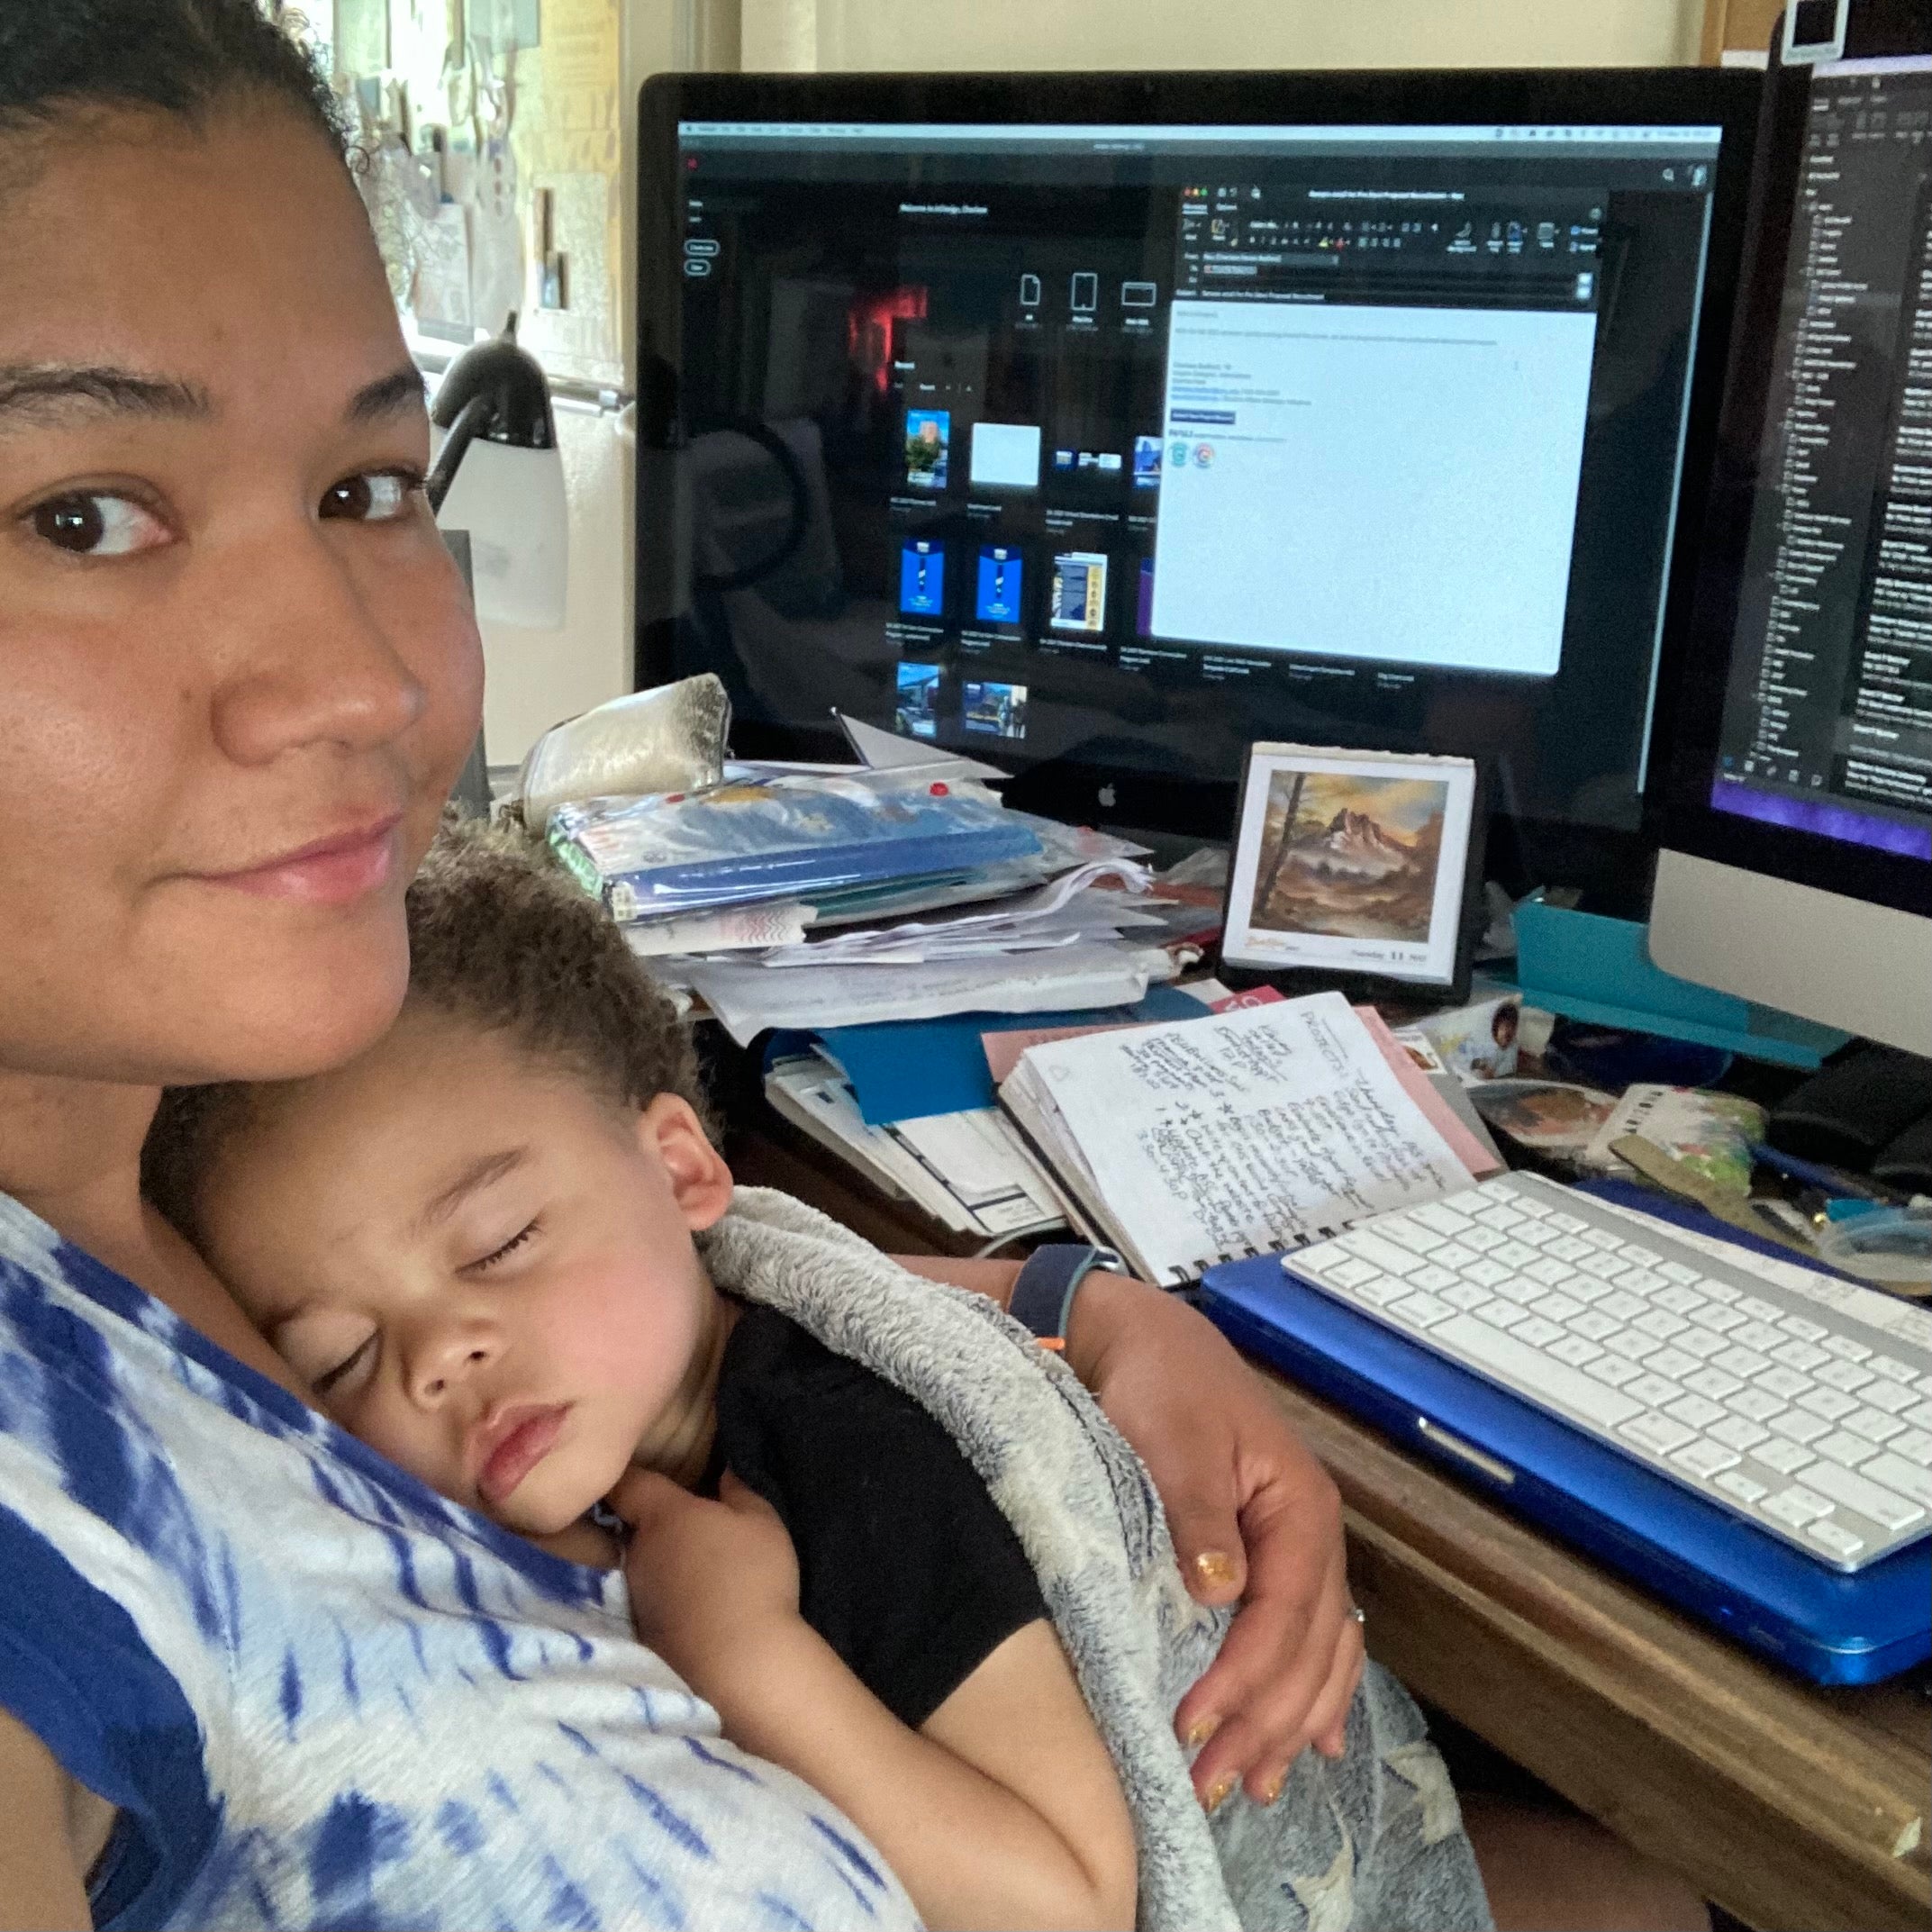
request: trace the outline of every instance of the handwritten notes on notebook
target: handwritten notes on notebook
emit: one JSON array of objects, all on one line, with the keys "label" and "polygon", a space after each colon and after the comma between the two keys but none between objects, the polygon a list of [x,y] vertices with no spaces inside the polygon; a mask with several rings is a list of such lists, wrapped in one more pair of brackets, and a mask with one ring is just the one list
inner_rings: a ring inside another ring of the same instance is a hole
[{"label": "handwritten notes on notebook", "polygon": [[1424,1202],[1470,1184],[1470,1172],[1401,1084],[1365,1026],[1338,993],[1127,1031],[1053,1042],[1029,1049],[1004,1092],[1016,1118],[1066,1180],[1149,1280],[1189,1281],[1217,1262],[1320,1240],[1369,1213]]}]

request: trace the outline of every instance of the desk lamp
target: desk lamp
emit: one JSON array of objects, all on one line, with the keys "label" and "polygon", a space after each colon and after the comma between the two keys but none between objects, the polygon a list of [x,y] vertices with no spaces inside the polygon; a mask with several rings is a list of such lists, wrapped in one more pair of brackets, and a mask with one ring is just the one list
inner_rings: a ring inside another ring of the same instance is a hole
[{"label": "desk lamp", "polygon": [[567,526],[564,476],[546,376],[535,358],[517,345],[513,313],[500,338],[469,349],[449,367],[431,406],[431,422],[445,432],[425,486],[440,526],[469,532],[476,611],[481,618],[535,628],[558,629],[565,619]]}]

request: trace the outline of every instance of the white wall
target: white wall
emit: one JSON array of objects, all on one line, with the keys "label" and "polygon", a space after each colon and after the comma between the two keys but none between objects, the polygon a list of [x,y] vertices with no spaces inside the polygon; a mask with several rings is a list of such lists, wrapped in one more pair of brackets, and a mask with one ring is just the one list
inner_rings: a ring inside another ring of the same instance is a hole
[{"label": "white wall", "polygon": [[1704,0],[744,0],[743,64],[747,69],[950,70],[977,68],[1272,68],[1674,64],[1695,59]]}]

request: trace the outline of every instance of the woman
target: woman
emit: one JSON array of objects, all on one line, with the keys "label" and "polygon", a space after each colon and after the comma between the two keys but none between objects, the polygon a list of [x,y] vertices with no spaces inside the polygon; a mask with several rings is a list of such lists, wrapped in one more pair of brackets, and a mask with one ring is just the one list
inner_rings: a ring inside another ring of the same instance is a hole
[{"label": "woman", "polygon": [[[0,758],[10,793],[0,874],[0,1924],[910,1924],[904,1896],[814,1794],[722,1746],[705,1710],[630,1637],[621,1582],[494,1535],[322,1424],[216,1281],[139,1198],[138,1152],[161,1084],[295,1075],[344,1060],[385,1027],[404,988],[401,894],[476,728],[481,670],[475,627],[421,494],[428,427],[366,221],[313,79],[244,0],[0,0]],[[1203,1791],[1236,1774],[1263,1795],[1306,1741],[1337,1752],[1362,1652],[1347,1609],[1335,1493],[1206,1324],[1137,1283],[1095,1280],[1078,1299],[1068,1355],[1154,1466],[1199,1595],[1249,1600],[1218,1664],[1181,1708]],[[1010,1270],[943,1271],[998,1291]]]}]

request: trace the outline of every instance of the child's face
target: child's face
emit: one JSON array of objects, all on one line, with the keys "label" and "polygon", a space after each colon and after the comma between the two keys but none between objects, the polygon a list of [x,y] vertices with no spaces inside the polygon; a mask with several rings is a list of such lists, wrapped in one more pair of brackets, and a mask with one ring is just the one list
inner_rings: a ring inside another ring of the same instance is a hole
[{"label": "child's face", "polygon": [[540,1064],[507,1038],[439,1015],[409,1010],[389,1036],[351,1065],[270,1099],[219,1158],[199,1206],[207,1256],[258,1325],[340,1424],[447,1495],[530,1535],[562,1528],[612,1487],[629,1462],[687,1425],[694,1364],[717,1303],[690,1238],[730,1205],[731,1178],[686,1103],[665,1094],[639,1114],[621,1115],[567,1072]]}]

